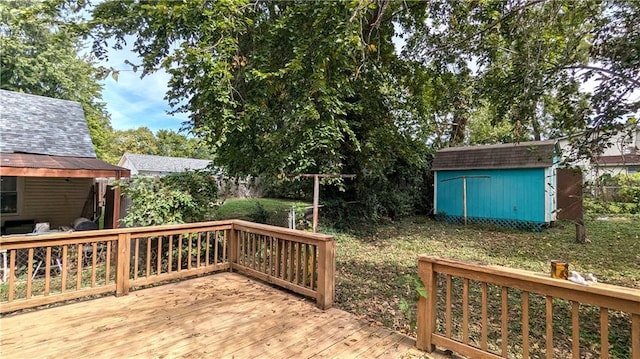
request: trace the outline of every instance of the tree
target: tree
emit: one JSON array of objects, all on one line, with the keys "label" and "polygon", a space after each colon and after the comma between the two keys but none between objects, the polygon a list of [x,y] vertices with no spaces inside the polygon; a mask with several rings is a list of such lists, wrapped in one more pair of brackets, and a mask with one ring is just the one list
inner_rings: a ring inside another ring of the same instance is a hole
[{"label": "tree", "polygon": [[77,21],[77,12],[81,7],[72,1],[56,0],[43,2],[21,1],[0,2],[0,12],[2,19],[0,26],[0,48],[2,52],[0,59],[0,87],[8,90],[80,102],[84,110],[92,140],[98,157],[113,161],[108,156],[108,148],[111,137],[110,121],[101,97],[102,86],[98,82],[99,74],[88,57],[81,56],[82,44],[81,39],[73,23]]},{"label": "tree", "polygon": [[[489,2],[477,1],[465,2],[431,1],[427,6],[413,9],[412,20],[399,20],[408,36],[406,56],[421,62],[434,71],[434,78],[456,77],[470,83],[466,91],[471,110],[479,106],[489,106],[494,124],[507,120],[527,130],[529,138],[553,137],[583,132],[580,148],[585,156],[603,147],[608,138],[623,126],[621,119],[639,110],[640,101],[627,95],[640,86],[638,49],[640,37],[636,24],[640,16],[640,4],[632,0],[589,1],[557,0],[550,1],[532,0],[519,0],[507,2]],[[591,79],[598,79],[591,95],[582,86]],[[448,99],[452,103],[464,91],[456,90]],[[592,132],[601,132],[593,142]]]},{"label": "tree", "polygon": [[359,177],[353,188],[358,191],[373,188],[372,183],[381,191],[393,192],[394,181],[388,175],[402,177],[405,169],[418,172],[425,167],[427,149],[420,124],[423,114],[415,110],[405,101],[411,69],[398,61],[392,40],[394,28],[383,8],[376,5],[356,2],[256,1],[231,0],[214,2],[189,1],[182,3],[168,1],[150,2],[110,1],[98,5],[93,12],[96,38],[95,47],[99,55],[106,38],[114,38],[118,47],[129,33],[137,37],[133,47],[142,61],[137,65],[144,75],[163,66],[172,76],[167,98],[174,111],[190,112],[190,129],[215,150],[216,160],[232,176],[259,175],[283,179],[303,173],[357,173]]},{"label": "tree", "polygon": [[157,155],[159,154],[158,142],[153,132],[148,127],[140,127],[136,129],[122,130],[118,130],[114,132],[114,137],[113,148],[118,154],[113,153],[119,158],[126,152],[134,153],[138,154]]},{"label": "tree", "polygon": [[[433,148],[465,143],[468,126],[483,109],[491,124],[510,122],[514,131],[509,141],[564,135],[595,128],[615,132],[618,116],[638,109],[638,104],[623,95],[637,87],[637,18],[639,5],[631,1],[516,0],[507,2],[471,1],[392,2],[383,0],[335,1],[331,2],[236,0],[210,2],[194,1],[119,1],[101,2],[93,12],[94,53],[102,56],[108,39],[113,39],[117,49],[130,34],[136,38],[133,47],[141,62],[134,65],[144,75],[163,67],[171,76],[167,98],[174,111],[190,113],[189,129],[214,149],[217,163],[233,176],[260,175],[283,179],[303,173],[358,173],[358,179],[349,187],[359,203],[366,203],[370,211],[393,217],[407,212],[428,182],[424,172]],[[580,88],[595,73],[601,74],[600,84],[592,96]],[[394,36],[402,36],[408,44],[405,52],[399,57],[393,42]],[[609,23],[625,28],[621,37]],[[330,196],[345,198],[337,191]]]},{"label": "tree", "polygon": [[109,150],[109,154],[111,158],[116,158],[116,163],[125,152],[140,154],[176,157],[207,159],[211,159],[212,155],[206,145],[200,139],[184,135],[171,130],[159,130],[154,134],[148,127],[140,127],[136,129],[122,130],[116,130],[113,134],[113,138]]}]

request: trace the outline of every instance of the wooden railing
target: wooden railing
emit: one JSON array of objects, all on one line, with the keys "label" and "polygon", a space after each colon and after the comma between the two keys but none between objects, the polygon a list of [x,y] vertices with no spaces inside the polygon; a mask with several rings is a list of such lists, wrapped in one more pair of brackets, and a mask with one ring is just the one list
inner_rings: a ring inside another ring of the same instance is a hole
[{"label": "wooden railing", "polygon": [[0,238],[0,252],[7,265],[1,268],[4,280],[0,285],[0,313],[45,305],[51,303],[107,293],[125,295],[133,288],[169,280],[178,279],[225,270],[234,270],[316,299],[319,307],[328,308],[333,304],[335,266],[333,237],[240,221],[225,221],[93,231],[4,237]]},{"label": "wooden railing", "polygon": [[[530,357],[532,347],[540,348],[547,358],[552,358],[559,347],[563,353],[571,352],[572,358],[581,358],[581,351],[595,349],[581,347],[581,342],[600,334],[599,353],[594,356],[608,359],[610,350],[609,329],[616,330],[616,334],[611,336],[622,346],[623,357],[640,358],[640,290],[601,284],[586,286],[559,279],[553,279],[544,274],[496,266],[474,264],[421,255],[418,265],[419,274],[428,295],[419,300],[417,323],[417,348],[430,352],[434,350],[436,345],[473,358]],[[581,337],[581,330],[586,331],[588,323],[594,316],[596,321],[589,334]],[[567,341],[554,348],[554,335],[567,337]],[[529,342],[534,338],[544,340],[544,346],[533,345]],[[534,337],[532,323],[536,323],[535,328],[541,327],[543,332]],[[560,323],[566,317],[567,326]],[[610,319],[616,321],[616,325],[610,325]],[[595,309],[587,313],[581,313],[590,308]]]}]

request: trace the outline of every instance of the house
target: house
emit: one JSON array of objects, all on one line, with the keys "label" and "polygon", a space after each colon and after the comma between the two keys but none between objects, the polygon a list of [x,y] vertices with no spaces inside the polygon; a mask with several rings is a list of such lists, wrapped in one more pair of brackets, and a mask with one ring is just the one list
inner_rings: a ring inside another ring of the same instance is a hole
[{"label": "house", "polygon": [[[146,176],[161,177],[173,173],[178,173],[185,172],[189,170],[202,170],[210,167],[212,161],[199,159],[174,157],[125,153],[121,158],[118,165],[130,170],[131,176]],[[221,169],[213,167],[213,171],[219,190],[219,194],[223,197],[236,197],[240,198],[260,196],[260,190],[250,186],[251,178],[238,180],[225,175]],[[124,205],[123,210],[128,206]]]},{"label": "house", "polygon": [[[614,135],[608,142],[603,151],[591,160],[583,159],[570,161],[571,164],[582,169],[584,173],[584,181],[588,183],[592,183],[598,178],[604,175],[615,176],[621,174],[630,174],[640,172],[640,125],[634,124]],[[564,138],[558,141],[565,157],[572,153],[572,146],[569,139]]]},{"label": "house", "polygon": [[[129,176],[129,170],[105,162],[97,159],[81,104],[75,102],[3,90],[0,90],[0,176],[1,180],[0,207],[3,234],[32,232],[34,223],[48,222],[50,227],[70,226],[79,216],[93,219],[97,214],[94,185],[94,179],[100,177],[124,178]],[[119,204],[112,205],[114,209],[105,220],[105,227],[117,227]],[[115,195],[113,201],[119,201],[119,196]]]},{"label": "house", "polygon": [[172,173],[178,173],[190,170],[199,170],[207,168],[212,161],[199,159],[171,157],[165,156],[147,155],[139,154],[125,153],[121,158],[118,165],[130,170],[132,176],[140,175],[147,176],[163,176]]},{"label": "house", "polygon": [[438,218],[451,222],[462,223],[470,222],[495,224],[501,226],[539,230],[556,220],[557,206],[557,168],[559,161],[559,149],[555,140],[510,144],[486,145],[480,146],[448,148],[437,151],[432,166],[434,173],[434,212]]}]

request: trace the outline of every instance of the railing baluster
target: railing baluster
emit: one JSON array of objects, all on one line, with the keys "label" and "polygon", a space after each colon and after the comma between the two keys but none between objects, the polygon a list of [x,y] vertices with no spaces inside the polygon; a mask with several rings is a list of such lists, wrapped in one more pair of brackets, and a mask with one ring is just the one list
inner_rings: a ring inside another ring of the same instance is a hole
[{"label": "railing baluster", "polygon": [[145,268],[146,278],[150,277],[151,273],[151,259],[152,237],[146,237],[146,259]]},{"label": "railing baluster", "polygon": [[464,344],[469,344],[469,279],[465,278],[463,280],[463,309],[463,332],[462,339]]},{"label": "railing baluster", "polygon": [[162,272],[162,260],[163,256],[162,249],[163,240],[163,236],[158,236],[157,255],[156,254],[157,260],[157,268],[156,272],[159,276]]},{"label": "railing baluster", "polygon": [[82,282],[83,260],[83,245],[78,243],[77,248],[77,264],[76,285],[76,290],[80,290],[82,286]]},{"label": "railing baluster", "polygon": [[632,359],[640,359],[640,314],[634,313],[631,315],[632,319],[631,339],[632,341]]},{"label": "railing baluster", "polygon": [[14,300],[15,290],[16,263],[16,250],[14,249],[15,250],[10,250],[10,254],[9,275],[8,302],[12,302]]},{"label": "railing baluster", "polygon": [[275,251],[276,258],[275,261],[275,276],[276,278],[280,278],[281,268],[281,250],[280,239],[276,238],[275,241],[276,246]]},{"label": "railing baluster", "polygon": [[199,231],[196,235],[197,245],[197,249],[196,266],[198,269],[201,265],[201,249],[202,251],[201,245],[202,237],[201,239],[201,234]]},{"label": "railing baluster", "polygon": [[51,271],[51,247],[47,245],[46,249],[45,262],[46,260],[45,269],[45,282],[44,295],[47,296],[50,294]]},{"label": "railing baluster", "polygon": [[[67,256],[68,258],[68,247],[67,245],[63,245],[62,250],[62,259],[61,280],[61,291],[62,293],[66,291],[67,281],[68,261]],[[107,268],[106,272],[108,277],[109,272],[108,265],[109,262],[107,260]],[[106,252],[109,253],[109,251]]]},{"label": "railing baluster", "polygon": [[446,276],[446,289],[445,294],[446,298],[445,317],[445,333],[447,338],[452,338],[452,276],[448,274]]},{"label": "railing baluster", "polygon": [[[211,232],[207,230],[206,234],[206,238],[205,257],[205,261],[204,265],[207,266],[209,265],[210,249],[211,242],[210,240],[210,236]],[[215,241],[216,245],[216,255],[217,253],[217,241]],[[214,234],[214,238],[216,238],[215,235],[215,231]],[[217,258],[214,260],[217,261]]]},{"label": "railing baluster", "polygon": [[295,274],[294,283],[298,285],[301,281],[302,277],[302,262],[301,264],[302,258],[302,248],[301,243],[297,242],[293,244],[296,246],[295,253],[295,263],[296,261],[295,270]]},{"label": "railing baluster", "polygon": [[508,355],[508,309],[509,311],[508,302],[508,288],[502,285],[501,290],[501,339],[502,343],[501,348],[501,354],[505,359]]},{"label": "railing baluster", "polygon": [[34,259],[33,261],[34,253],[34,249],[29,247],[28,252],[27,274],[27,280],[26,297],[27,299],[31,298],[32,293],[33,271],[33,267]]},{"label": "railing baluster", "polygon": [[[111,243],[109,242],[105,242],[106,249],[105,266],[105,285],[108,285],[110,282],[110,273],[111,267],[110,269],[111,257]],[[63,265],[63,273],[67,270],[65,270],[66,267],[64,263]],[[65,245],[63,248],[63,253],[66,253],[66,247]],[[66,254],[62,255],[66,257]],[[63,274],[63,278],[64,278],[64,274]]]},{"label": "railing baluster", "polygon": [[481,285],[481,345],[481,349],[486,351],[488,347],[487,340],[488,342],[488,288],[486,282],[482,282]]},{"label": "railing baluster", "polygon": [[173,271],[172,264],[173,266],[173,245],[174,235],[169,235],[168,238],[168,266],[167,271],[168,273],[172,273]]},{"label": "railing baluster", "polygon": [[522,340],[523,354],[523,358],[529,358],[529,292],[523,290],[522,295]]},{"label": "railing baluster", "polygon": [[579,311],[579,303],[575,301],[571,301],[572,307],[572,357],[575,359],[580,359],[580,338],[579,334],[580,330]]},{"label": "railing baluster", "polygon": [[[223,261],[229,262],[229,258],[227,258],[227,253],[228,239],[227,234],[229,230],[224,230],[223,233],[223,247],[222,245],[223,253],[222,255]],[[217,247],[217,242],[216,243],[216,249]],[[217,241],[217,237],[216,236],[216,241]]]},{"label": "railing baluster", "polygon": [[312,260],[311,269],[311,287],[312,289],[316,289],[317,285],[317,280],[316,276],[317,272],[317,256],[318,258],[317,249],[317,245],[313,245],[312,248],[312,255],[311,262]]},{"label": "railing baluster", "polygon": [[192,269],[192,233],[188,233],[187,236],[188,240],[187,241],[187,269],[190,270]]},{"label": "railing baluster", "polygon": [[303,249],[304,255],[303,253],[302,274],[303,278],[302,285],[307,288],[308,279],[308,275],[309,271],[308,272],[309,258],[309,245],[307,244],[303,244]]},{"label": "railing baluster", "polygon": [[96,287],[97,264],[97,257],[98,253],[97,248],[97,242],[93,242],[92,245],[92,270],[91,283],[91,287],[94,288]]},{"label": "railing baluster", "polygon": [[553,358],[554,354],[553,335],[553,297],[549,296],[545,296],[546,318],[546,358]]},{"label": "railing baluster", "polygon": [[134,280],[138,278],[139,257],[139,238],[135,238],[134,243],[134,277],[133,275]]},{"label": "railing baluster", "polygon": [[177,252],[178,250],[177,261],[177,271],[181,271],[182,267],[182,243],[183,235],[181,234],[179,234],[178,241],[178,245]]},{"label": "railing baluster", "polygon": [[609,332],[608,313],[608,309],[601,306],[600,311],[600,325],[601,343],[601,347],[600,358],[605,359],[609,358]]}]

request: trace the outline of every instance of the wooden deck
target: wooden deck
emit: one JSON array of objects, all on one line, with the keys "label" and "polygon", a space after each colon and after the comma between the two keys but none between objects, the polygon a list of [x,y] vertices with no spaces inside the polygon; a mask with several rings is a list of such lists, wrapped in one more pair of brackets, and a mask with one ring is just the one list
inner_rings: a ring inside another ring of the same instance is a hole
[{"label": "wooden deck", "polygon": [[117,298],[112,296],[4,317],[0,319],[0,357],[5,358],[107,358],[173,358],[177,357],[212,358],[430,358],[425,353],[417,350],[413,339],[357,319],[354,315],[335,308],[323,311],[307,300],[237,274],[227,272],[132,292],[127,296]]}]

